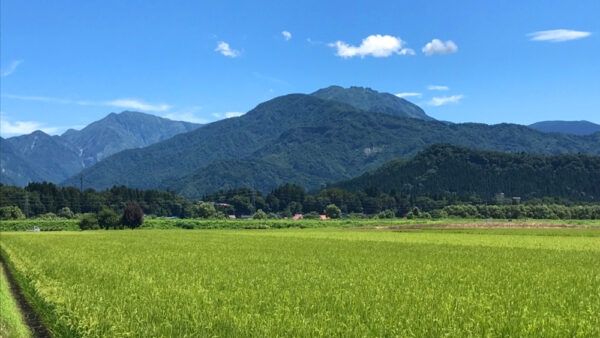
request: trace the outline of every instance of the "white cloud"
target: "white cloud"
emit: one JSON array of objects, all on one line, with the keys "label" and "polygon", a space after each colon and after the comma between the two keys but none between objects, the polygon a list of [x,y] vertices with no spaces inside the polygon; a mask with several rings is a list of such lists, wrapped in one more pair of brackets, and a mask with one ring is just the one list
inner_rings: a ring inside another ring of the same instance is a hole
[{"label": "white cloud", "polygon": [[245,113],[239,112],[227,112],[223,113],[216,113],[210,114],[213,116],[220,119],[223,118],[230,118],[242,116]]},{"label": "white cloud", "polygon": [[399,93],[394,95],[401,98],[410,97],[419,97],[419,99],[422,95],[422,93],[406,92],[402,93]]},{"label": "white cloud", "polygon": [[145,103],[135,99],[125,99],[119,99],[111,101],[105,102],[106,105],[111,106],[128,109],[133,109],[145,111],[156,112],[168,111],[171,107],[167,104],[163,104],[153,105]]},{"label": "white cloud", "polygon": [[457,45],[453,41],[449,40],[445,42],[438,39],[434,39],[428,43],[422,48],[422,52],[429,56],[437,54],[447,54],[456,53],[458,49]]},{"label": "white cloud", "polygon": [[181,113],[172,113],[164,115],[162,116],[165,118],[177,121],[182,121],[195,123],[204,124],[209,123],[209,121],[205,119],[197,117],[194,113],[187,112],[183,112]]},{"label": "white cloud", "polygon": [[7,69],[2,71],[0,75],[3,77],[5,77],[11,75],[18,67],[23,61],[21,60],[15,60],[17,61],[12,61],[8,68]]},{"label": "white cloud", "polygon": [[584,38],[590,36],[591,34],[590,32],[570,30],[564,29],[556,29],[558,30],[553,30],[539,31],[527,34],[529,36],[530,36],[532,41],[541,41],[560,42],[578,39]]},{"label": "white cloud", "polygon": [[292,34],[289,31],[285,30],[281,32],[281,33],[286,41],[290,40],[292,38]]},{"label": "white cloud", "polygon": [[1,136],[6,137],[31,133],[37,130],[41,130],[48,134],[54,134],[58,131],[66,128],[54,127],[48,127],[39,122],[33,121],[10,121],[10,118],[6,115],[2,113],[0,116],[0,132]]},{"label": "white cloud", "polygon": [[231,49],[228,43],[222,41],[220,42],[219,42],[215,51],[220,52],[222,55],[234,58],[239,56],[240,52],[237,50]]},{"label": "white cloud", "polygon": [[444,91],[449,90],[449,88],[448,86],[434,85],[430,85],[426,88],[429,90],[439,90]]},{"label": "white cloud", "polygon": [[450,103],[458,103],[463,97],[464,99],[464,95],[451,95],[453,96],[441,97],[435,97],[430,101],[427,104],[434,106],[439,106],[444,105]]},{"label": "white cloud", "polygon": [[414,55],[414,50],[407,48],[402,48],[405,43],[402,39],[388,35],[371,35],[362,40],[361,46],[352,46],[342,41],[336,41],[338,42],[328,44],[328,46],[333,47],[337,49],[337,55],[341,57],[346,58],[357,56],[363,57],[370,55],[374,57],[388,57],[393,54],[404,55]]},{"label": "white cloud", "polygon": [[6,94],[1,94],[2,97],[21,100],[47,102],[51,103],[68,104],[87,105],[108,106],[129,109],[133,109],[151,112],[161,112],[170,110],[172,106],[165,104],[148,104],[136,99],[130,99],[128,98],[112,100],[113,101],[97,102],[80,100],[76,100],[38,96],[29,96]]}]

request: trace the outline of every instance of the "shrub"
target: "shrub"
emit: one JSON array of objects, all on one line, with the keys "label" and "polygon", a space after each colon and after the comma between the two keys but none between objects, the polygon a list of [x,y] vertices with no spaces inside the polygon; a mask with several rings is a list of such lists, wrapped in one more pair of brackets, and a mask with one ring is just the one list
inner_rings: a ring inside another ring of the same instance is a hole
[{"label": "shrub", "polygon": [[213,204],[209,202],[200,202],[200,203],[196,205],[194,209],[195,213],[195,216],[199,218],[214,218],[217,216],[217,212]]},{"label": "shrub", "polygon": [[376,215],[376,218],[381,219],[390,219],[395,217],[395,214],[393,210],[387,209],[383,211]]},{"label": "shrub", "polygon": [[126,226],[132,229],[136,228],[142,225],[143,221],[143,215],[144,217],[143,211],[139,205],[135,204],[129,204],[125,207],[122,219],[122,223]]},{"label": "shrub", "polygon": [[330,204],[325,208],[325,212],[326,216],[332,219],[339,218],[341,215],[341,210],[334,204]]},{"label": "shrub", "polygon": [[254,213],[253,218],[254,219],[265,219],[267,218],[267,214],[261,209],[259,209]]},{"label": "shrub", "polygon": [[122,228],[121,221],[118,215],[113,210],[106,208],[99,212],[97,216],[99,225],[102,228],[107,229],[111,229]]},{"label": "shrub", "polygon": [[92,213],[85,213],[79,223],[79,226],[81,230],[96,230],[100,228],[96,214]]},{"label": "shrub", "polygon": [[68,207],[64,207],[59,210],[57,215],[62,218],[71,219],[73,219],[75,216],[71,209]]},{"label": "shrub", "polygon": [[23,219],[26,217],[25,216],[19,207],[15,206],[5,206],[0,208],[0,220],[10,220]]},{"label": "shrub", "polygon": [[314,211],[304,214],[303,218],[306,219],[320,219],[320,214]]}]

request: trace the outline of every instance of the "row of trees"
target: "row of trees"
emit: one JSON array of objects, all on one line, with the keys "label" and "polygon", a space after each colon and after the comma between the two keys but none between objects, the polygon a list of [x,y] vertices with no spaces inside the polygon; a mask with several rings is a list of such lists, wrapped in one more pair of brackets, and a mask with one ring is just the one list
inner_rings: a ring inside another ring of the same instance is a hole
[{"label": "row of trees", "polygon": [[264,195],[259,191],[243,188],[203,195],[202,201],[190,201],[171,192],[131,189],[124,187],[116,187],[100,192],[89,189],[82,192],[72,187],[59,187],[50,183],[33,183],[24,188],[0,186],[0,219],[16,219],[24,217],[61,218],[76,218],[83,214],[92,213],[99,216],[109,210],[121,215],[128,204],[137,204],[146,215],[186,218],[225,218],[229,215],[255,215],[259,210],[267,217],[289,217],[299,213],[314,217],[325,213],[332,206],[338,209],[339,213],[355,217],[376,216],[381,218],[398,217],[426,217],[517,218],[600,219],[599,204],[576,204],[568,200],[551,198],[532,199],[520,204],[510,200],[484,200],[476,195],[438,194],[425,196],[405,195],[393,189],[386,193],[372,186],[354,193],[340,188],[329,188],[313,193],[306,192],[302,187],[292,184],[285,184]]}]

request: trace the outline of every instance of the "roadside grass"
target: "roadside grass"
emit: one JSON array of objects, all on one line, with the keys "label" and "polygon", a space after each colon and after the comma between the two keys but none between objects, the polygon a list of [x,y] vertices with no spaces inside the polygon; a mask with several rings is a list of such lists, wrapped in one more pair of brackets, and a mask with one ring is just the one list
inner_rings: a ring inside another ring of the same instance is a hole
[{"label": "roadside grass", "polygon": [[327,227],[318,229],[291,229],[251,231],[221,230],[87,231],[83,232],[5,233],[0,244],[2,254],[21,277],[19,281],[34,289],[45,307],[41,312],[51,310],[53,318],[47,325],[64,327],[81,336],[478,336],[567,336],[600,337],[600,228],[584,229],[462,229],[358,230]]},{"label": "roadside grass", "polygon": [[8,281],[5,275],[4,266],[0,265],[0,337],[7,338],[26,338],[32,336],[30,331],[24,323],[21,313],[12,295]]}]

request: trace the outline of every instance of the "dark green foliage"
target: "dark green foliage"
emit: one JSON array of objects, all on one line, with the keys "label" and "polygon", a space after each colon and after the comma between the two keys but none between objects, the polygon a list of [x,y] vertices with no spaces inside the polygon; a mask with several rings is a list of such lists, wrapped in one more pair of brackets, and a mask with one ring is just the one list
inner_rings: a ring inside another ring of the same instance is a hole
[{"label": "dark green foliage", "polygon": [[[350,105],[308,95],[295,94],[279,97],[261,104],[241,117],[214,122],[199,129],[155,144],[145,148],[128,150],[116,154],[83,171],[84,185],[101,189],[117,184],[123,184],[136,188],[155,188],[172,189],[189,198],[199,198],[209,192],[244,187],[265,192],[270,191],[287,182],[291,182],[309,189],[319,188],[328,183],[350,178],[377,167],[394,158],[412,156],[429,145],[443,142],[480,149],[550,154],[579,153],[600,154],[600,134],[585,136],[543,133],[524,126],[508,124],[490,125],[468,123],[464,124],[451,124],[361,110]],[[77,175],[64,184],[76,186],[80,183]],[[373,209],[383,210],[378,205],[372,205]],[[129,175],[133,171],[138,175]]]},{"label": "dark green foliage", "polygon": [[334,204],[330,204],[325,208],[324,212],[326,216],[332,219],[335,219],[340,217],[341,215],[341,210]]},{"label": "dark green foliage", "polygon": [[532,128],[544,132],[555,132],[571,134],[578,135],[588,135],[593,134],[600,131],[600,125],[587,121],[541,121],[528,126]]},{"label": "dark green foliage", "polygon": [[140,206],[136,204],[127,204],[124,210],[121,222],[124,225],[132,229],[140,227],[143,223],[144,213]]},{"label": "dark green foliage", "polygon": [[330,100],[345,103],[366,111],[376,112],[399,116],[408,117],[426,120],[433,120],[433,118],[429,117],[420,107],[404,99],[389,93],[381,93],[369,88],[357,87],[344,88],[339,86],[331,86],[319,90],[311,94],[322,99]]},{"label": "dark green foliage", "polygon": [[123,228],[121,223],[121,219],[117,213],[110,209],[104,209],[97,215],[99,226],[104,229],[114,229]]},{"label": "dark green foliage", "polygon": [[79,226],[81,230],[95,230],[100,229],[100,228],[96,214],[92,213],[87,213],[82,215],[82,217],[79,223]]},{"label": "dark green foliage", "polygon": [[[106,207],[120,214],[127,203],[132,202],[141,206],[145,213],[160,216],[192,217],[193,204],[184,198],[171,192],[151,190],[144,191],[120,187],[113,187],[107,190],[100,192],[89,189],[83,192],[73,187],[59,187],[51,183],[31,183],[25,188],[0,185],[0,206],[18,206],[26,216],[32,217],[51,212],[61,217],[69,218],[75,213],[99,212]],[[67,208],[71,212],[66,212]]]},{"label": "dark green foliage", "polygon": [[2,206],[4,207],[0,207],[0,220],[12,220],[23,219],[26,217],[25,216],[19,207],[15,206]]},{"label": "dark green foliage", "polygon": [[[409,160],[393,160],[376,170],[364,174],[355,179],[334,185],[346,189],[355,190],[376,188],[388,192],[393,188],[405,195],[428,196],[439,194],[457,194],[461,195],[474,194],[484,199],[493,199],[497,193],[503,193],[509,199],[515,195],[524,199],[550,196],[580,201],[600,201],[600,157],[589,155],[559,155],[549,156],[526,154],[515,154],[475,150],[448,145],[436,145],[428,148]],[[425,210],[439,208],[432,199],[423,199],[416,202]]]}]

